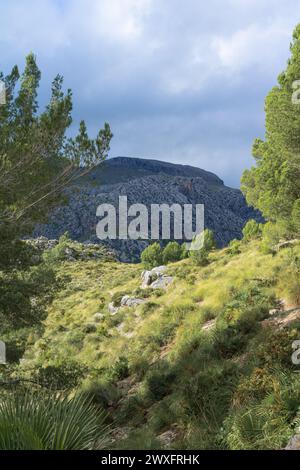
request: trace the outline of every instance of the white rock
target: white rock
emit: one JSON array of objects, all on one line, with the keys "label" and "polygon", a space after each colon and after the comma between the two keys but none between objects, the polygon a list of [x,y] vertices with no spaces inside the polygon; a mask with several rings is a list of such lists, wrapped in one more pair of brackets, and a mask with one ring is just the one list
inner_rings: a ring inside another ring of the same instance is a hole
[{"label": "white rock", "polygon": [[100,312],[97,312],[93,317],[95,322],[101,321],[105,316],[106,315]]},{"label": "white rock", "polygon": [[296,435],[292,437],[285,448],[285,450],[300,450],[300,434],[296,434]]},{"label": "white rock", "polygon": [[142,288],[146,288],[149,286],[160,277],[161,277],[166,270],[168,268],[167,267],[163,265],[161,266],[156,267],[149,271],[143,271],[141,275],[142,281],[141,289]]},{"label": "white rock", "polygon": [[141,276],[142,280],[142,283],[141,288],[147,288],[151,283],[152,282],[151,277],[151,271],[143,271]]},{"label": "white rock", "polygon": [[173,277],[169,276],[162,276],[152,283],[150,287],[154,289],[164,289],[168,287],[173,281]]},{"label": "white rock", "polygon": [[113,303],[111,302],[108,306],[109,313],[112,315],[114,315],[118,313],[119,309],[120,308],[115,307]]},{"label": "white rock", "polygon": [[151,274],[154,275],[160,276],[161,275],[166,272],[167,268],[167,266],[163,265],[161,265],[161,266],[153,268],[151,271]]},{"label": "white rock", "polygon": [[133,298],[127,295],[126,295],[122,298],[121,302],[121,306],[132,307],[138,306],[146,301],[144,299],[134,298]]}]

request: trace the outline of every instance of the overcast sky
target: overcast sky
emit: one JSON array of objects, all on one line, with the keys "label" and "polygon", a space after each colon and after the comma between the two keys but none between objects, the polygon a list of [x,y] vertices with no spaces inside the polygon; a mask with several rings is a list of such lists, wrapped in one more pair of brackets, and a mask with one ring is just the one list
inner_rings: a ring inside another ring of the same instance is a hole
[{"label": "overcast sky", "polygon": [[64,75],[66,87],[72,88],[74,96],[74,125],[81,117],[85,119],[93,136],[106,119],[110,124],[114,133],[111,151],[111,157],[119,155],[152,158],[195,165],[218,174],[229,185],[237,187],[243,169],[252,165],[251,146],[253,138],[264,135],[264,97],[271,87],[275,85],[278,74],[286,65],[293,28],[300,19],[300,0],[57,0],[0,0],[0,69],[7,73],[15,63],[23,68],[25,55],[31,51],[35,52],[42,72],[41,101],[45,102],[49,95],[49,83],[57,73]]}]

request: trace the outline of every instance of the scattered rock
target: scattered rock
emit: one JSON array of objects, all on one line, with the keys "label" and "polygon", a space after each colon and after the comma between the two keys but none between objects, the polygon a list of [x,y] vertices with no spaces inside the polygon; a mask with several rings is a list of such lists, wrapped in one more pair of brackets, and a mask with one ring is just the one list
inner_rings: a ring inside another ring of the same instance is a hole
[{"label": "scattered rock", "polygon": [[111,441],[112,443],[121,441],[127,438],[132,430],[131,428],[125,427],[121,427],[117,428],[114,428],[111,433],[110,435],[111,437]]},{"label": "scattered rock", "polygon": [[53,248],[58,244],[58,240],[56,239],[48,239],[47,237],[41,236],[40,237],[34,238],[28,238],[24,240],[25,242],[41,251],[43,251],[48,250]]},{"label": "scattered rock", "polygon": [[163,447],[167,448],[171,446],[178,437],[179,436],[179,432],[177,428],[175,427],[172,428],[159,435],[157,438],[159,440]]},{"label": "scattered rock", "polygon": [[210,320],[203,324],[202,328],[200,328],[204,331],[208,331],[212,329],[216,324],[216,319],[211,319],[213,320]]},{"label": "scattered rock", "polygon": [[276,250],[279,251],[279,250],[287,248],[292,247],[296,244],[298,244],[300,240],[299,239],[295,239],[293,240],[283,241],[277,244],[276,246]]},{"label": "scattered rock", "polygon": [[122,297],[121,302],[121,307],[135,307],[145,302],[145,299],[134,298],[127,295],[126,295]]},{"label": "scattered rock", "polygon": [[[85,260],[96,259],[115,260],[116,256],[114,252],[110,250],[101,244],[85,243],[81,243],[74,240],[70,240],[70,245],[72,246],[67,246],[64,251],[64,258],[68,261]],[[29,238],[23,239],[26,243],[34,248],[38,252],[33,255],[33,264],[38,263],[40,260],[42,252],[52,249],[59,243],[59,239],[49,239],[43,236],[35,238]]]},{"label": "scattered rock", "polygon": [[114,306],[113,302],[111,302],[110,304],[109,302],[108,309],[110,314],[113,315],[117,314],[119,310],[119,308]]},{"label": "scattered rock", "polygon": [[169,276],[162,276],[152,283],[150,287],[154,289],[166,289],[173,281],[173,277]]},{"label": "scattered rock", "polygon": [[285,450],[300,450],[300,434],[296,434],[296,435],[292,437],[285,448]]},{"label": "scattered rock", "polygon": [[95,322],[99,322],[105,318],[105,314],[100,312],[97,312],[93,317],[93,318]]},{"label": "scattered rock", "polygon": [[275,308],[276,309],[272,309],[269,311],[269,315],[271,316],[279,314],[281,311]]},{"label": "scattered rock", "polygon": [[37,265],[35,264],[39,264],[41,260],[41,256],[37,254],[34,254],[31,258],[31,260],[32,264]]},{"label": "scattered rock", "polygon": [[152,281],[151,278],[151,271],[143,271],[141,276],[142,280],[142,283],[141,288],[145,289],[146,288],[150,285]]},{"label": "scattered rock", "polygon": [[283,300],[282,302],[282,309],[273,309],[269,311],[270,318],[268,318],[262,321],[262,326],[265,327],[272,325],[276,325],[280,328],[284,328],[295,321],[300,320],[300,306],[299,306],[286,310],[287,307]]},{"label": "scattered rock", "polygon": [[144,288],[150,287],[154,289],[165,288],[173,281],[173,277],[164,275],[165,271],[166,273],[167,267],[163,265],[162,266],[156,267],[149,271],[143,271],[141,276],[142,280],[141,288],[146,289]]}]

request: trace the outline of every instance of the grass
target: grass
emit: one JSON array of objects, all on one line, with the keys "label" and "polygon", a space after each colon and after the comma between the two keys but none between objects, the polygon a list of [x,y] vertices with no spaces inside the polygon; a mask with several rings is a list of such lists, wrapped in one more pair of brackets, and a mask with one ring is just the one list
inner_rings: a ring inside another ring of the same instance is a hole
[{"label": "grass", "polygon": [[[128,437],[114,444],[118,448],[159,448],[158,435],[175,426],[178,431],[173,448],[281,448],[294,431],[297,422],[300,397],[297,390],[299,374],[293,374],[290,358],[292,340],[300,337],[299,325],[292,325],[285,330],[278,331],[272,324],[263,329],[262,321],[282,296],[290,303],[298,301],[299,277],[296,259],[300,252],[300,246],[284,250],[274,255],[262,253],[258,241],[240,245],[236,255],[226,249],[211,252],[209,266],[197,267],[188,259],[168,265],[168,275],[174,276],[174,283],[165,291],[140,290],[142,266],[108,261],[91,260],[60,263],[58,270],[71,280],[64,291],[59,291],[49,308],[41,329],[27,346],[19,373],[29,376],[46,367],[56,367],[61,377],[66,377],[66,365],[72,360],[78,367],[78,388],[94,398],[96,403],[109,409],[110,418],[116,427],[130,427]],[[114,299],[118,301],[121,293],[143,297],[146,302],[135,308],[122,308],[113,317],[108,310],[108,304]],[[216,322],[210,329],[202,329],[213,318]],[[104,317],[96,321],[93,316],[101,312]]]}]

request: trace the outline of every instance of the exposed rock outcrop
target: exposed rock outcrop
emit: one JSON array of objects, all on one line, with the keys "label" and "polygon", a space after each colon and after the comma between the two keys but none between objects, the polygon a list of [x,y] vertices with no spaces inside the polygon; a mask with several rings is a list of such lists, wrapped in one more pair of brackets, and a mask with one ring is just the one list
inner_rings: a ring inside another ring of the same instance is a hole
[{"label": "exposed rock outcrop", "polygon": [[285,448],[285,450],[300,450],[300,434],[295,434],[290,440]]},{"label": "exposed rock outcrop", "polygon": [[[119,196],[127,196],[128,206],[132,204],[141,203],[147,206],[149,213],[151,204],[200,204],[205,204],[205,226],[213,230],[219,247],[225,246],[232,238],[240,238],[242,234],[242,228],[248,219],[252,218],[262,221],[259,213],[248,207],[242,194],[238,189],[233,189],[225,186],[222,180],[215,175],[198,168],[155,161],[122,157],[108,160],[105,164],[97,168],[77,186],[70,188],[67,192],[69,199],[68,205],[57,208],[50,214],[49,224],[39,225],[35,228],[34,236],[44,235],[51,239],[56,238],[67,231],[72,239],[99,243],[96,234],[96,225],[99,220],[96,216],[96,210],[99,205],[105,203],[112,204],[118,210]],[[149,240],[106,240],[102,242],[116,251],[120,260],[127,262],[138,260],[142,251],[148,244]]]},{"label": "exposed rock outcrop", "polygon": [[145,289],[145,288],[149,287],[153,289],[164,289],[168,287],[173,281],[173,277],[165,275],[167,267],[165,266],[158,266],[160,267],[156,267],[149,271],[143,271],[141,275],[142,282],[141,287],[141,288]]}]

